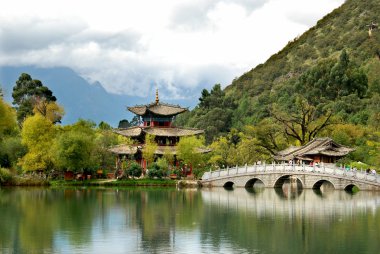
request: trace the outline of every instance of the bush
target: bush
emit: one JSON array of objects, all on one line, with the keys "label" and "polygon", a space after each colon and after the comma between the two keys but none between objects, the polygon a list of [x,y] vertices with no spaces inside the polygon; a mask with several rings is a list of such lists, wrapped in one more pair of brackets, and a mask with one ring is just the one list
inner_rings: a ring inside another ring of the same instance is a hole
[{"label": "bush", "polygon": [[160,169],[161,169],[165,172],[168,171],[169,167],[169,163],[167,161],[163,156],[162,158],[158,158],[156,163]]},{"label": "bush", "polygon": [[134,162],[128,167],[130,168],[126,169],[126,174],[133,177],[140,177],[142,173],[142,169],[140,165]]},{"label": "bush", "polygon": [[151,178],[162,178],[165,174],[164,175],[164,170],[161,169],[157,163],[153,163],[148,169],[148,177]]},{"label": "bush", "polygon": [[12,179],[12,175],[9,170],[4,168],[0,168],[0,183],[7,183],[11,181]]},{"label": "bush", "polygon": [[193,169],[193,173],[196,179],[200,179],[203,175],[206,172],[210,170],[211,169],[205,168],[195,168],[197,169]]}]

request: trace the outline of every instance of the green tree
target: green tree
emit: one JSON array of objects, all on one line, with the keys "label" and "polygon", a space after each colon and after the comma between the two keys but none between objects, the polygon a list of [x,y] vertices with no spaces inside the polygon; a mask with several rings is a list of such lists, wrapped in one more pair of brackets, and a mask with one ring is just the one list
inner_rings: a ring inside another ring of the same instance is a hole
[{"label": "green tree", "polygon": [[12,95],[13,99],[13,104],[16,105],[17,113],[17,118],[19,123],[22,123],[26,117],[33,114],[33,109],[37,103],[41,100],[45,100],[48,102],[52,102],[56,101],[56,98],[48,87],[44,86],[40,80],[33,80],[29,74],[22,73],[17,81],[15,86],[14,86]]},{"label": "green tree", "polygon": [[40,170],[45,171],[53,167],[52,145],[54,142],[56,131],[52,122],[47,119],[39,114],[35,114],[37,115],[27,117],[23,124],[22,130],[21,132],[22,144],[26,146],[28,151],[25,156],[20,159],[20,165],[24,171],[31,171]]},{"label": "green tree", "polygon": [[251,165],[258,161],[261,161],[266,159],[269,157],[267,151],[265,151],[263,147],[258,146],[257,143],[258,143],[256,139],[252,137],[244,136],[241,141],[238,145],[236,149],[237,150],[236,155],[236,159],[234,165]]},{"label": "green tree", "polygon": [[42,99],[37,100],[35,104],[33,109],[33,113],[35,114],[39,113],[40,114],[49,120],[53,123],[60,123],[62,118],[64,115],[64,109],[54,101],[49,101],[44,98],[40,98]]},{"label": "green tree", "polygon": [[277,120],[278,123],[282,125],[285,134],[289,137],[299,141],[300,145],[303,145],[310,141],[317,136],[319,132],[331,124],[331,120],[332,112],[327,112],[322,117],[318,117],[315,107],[309,104],[307,100],[300,96],[296,96],[294,106],[292,109],[282,109],[276,104],[273,105],[272,110],[272,114],[273,118]]},{"label": "green tree", "polygon": [[220,167],[224,167],[228,165],[228,160],[230,148],[230,145],[227,138],[225,137],[219,137],[218,139],[214,140],[214,142],[210,145],[211,151],[212,149],[210,160],[209,158],[209,163],[213,165],[216,165]]},{"label": "green tree", "polygon": [[74,127],[61,133],[57,141],[55,149],[56,149],[56,156],[55,156],[57,164],[60,168],[67,170],[85,172],[90,172],[98,166],[99,162],[97,161],[94,153],[95,149],[95,135],[93,129],[87,129],[83,127],[79,128]]},{"label": "green tree", "polygon": [[138,126],[140,122],[139,116],[135,115],[132,119],[133,120],[129,121],[125,119],[119,121],[118,128],[126,128],[134,126]]},{"label": "green tree", "polygon": [[14,136],[6,136],[0,143],[0,167],[13,168],[13,169],[17,168],[17,164],[18,160],[24,156],[27,152],[27,148],[21,143],[21,138],[18,134]]},{"label": "green tree", "polygon": [[197,168],[199,164],[203,164],[204,160],[203,155],[199,150],[199,148],[203,148],[204,146],[204,138],[202,137],[191,136],[187,137],[182,137],[178,143],[177,148],[177,155],[178,159],[182,161],[183,163],[191,165],[195,168],[196,166]]},{"label": "green tree", "polygon": [[160,157],[162,158],[158,158],[156,162],[156,163],[160,168],[161,169],[165,172],[168,172],[169,166],[169,164],[165,157]]},{"label": "green tree", "polygon": [[204,108],[208,108],[209,107],[209,103],[208,100],[210,96],[210,94],[207,89],[203,89],[201,93],[201,97],[199,99],[199,106]]},{"label": "green tree", "polygon": [[[103,169],[107,169],[111,170],[114,166],[115,160],[115,155],[111,153],[108,149],[111,147],[116,145],[120,143],[119,138],[120,135],[115,134],[112,130],[104,129],[97,129],[95,132],[94,148],[93,155],[98,163],[99,167]],[[124,142],[127,143],[129,142]]]},{"label": "green tree", "polygon": [[13,109],[6,103],[5,102],[1,96],[0,99],[0,143],[4,135],[8,135],[10,134],[17,128],[16,115]]},{"label": "green tree", "polygon": [[148,165],[154,162],[155,158],[155,153],[157,149],[157,144],[155,141],[155,137],[154,135],[146,134],[145,138],[145,142],[143,152],[143,157],[146,161],[148,164]]},{"label": "green tree", "polygon": [[109,124],[103,121],[101,121],[98,126],[99,129],[102,130],[111,130],[112,128]]},{"label": "green tree", "polygon": [[266,118],[258,123],[256,126],[245,126],[244,133],[249,137],[254,138],[256,145],[266,150],[265,154],[274,155],[278,151],[284,149],[288,145],[284,135],[283,127],[277,124],[273,118]]}]

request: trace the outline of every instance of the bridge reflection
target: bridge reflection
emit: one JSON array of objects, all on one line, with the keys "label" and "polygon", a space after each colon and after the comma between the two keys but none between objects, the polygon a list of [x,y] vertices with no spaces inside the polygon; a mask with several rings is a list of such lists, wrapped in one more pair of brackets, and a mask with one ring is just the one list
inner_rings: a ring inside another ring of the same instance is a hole
[{"label": "bridge reflection", "polygon": [[362,191],[355,194],[334,190],[328,187],[316,190],[303,189],[301,188],[291,189],[288,184],[287,187],[271,189],[265,188],[238,188],[228,191],[223,188],[202,189],[202,198],[204,202],[221,207],[256,213],[258,216],[279,215],[285,216],[297,213],[301,213],[307,216],[346,215],[351,215],[358,212],[371,211],[375,212],[380,206],[380,195],[376,192],[372,192]]}]

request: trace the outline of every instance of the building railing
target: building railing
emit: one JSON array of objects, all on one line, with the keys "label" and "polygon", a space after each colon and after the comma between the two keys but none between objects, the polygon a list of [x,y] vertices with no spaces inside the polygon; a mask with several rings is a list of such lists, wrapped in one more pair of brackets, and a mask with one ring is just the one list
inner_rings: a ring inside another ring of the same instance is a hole
[{"label": "building railing", "polygon": [[357,180],[373,182],[380,185],[380,176],[375,173],[368,173],[362,169],[358,170],[353,168],[339,168],[332,164],[309,165],[301,164],[284,163],[276,164],[277,163],[268,164],[262,163],[264,164],[247,165],[240,167],[228,167],[225,169],[220,169],[218,170],[205,172],[202,177],[202,181],[208,181],[215,180],[221,178],[226,178],[234,176],[244,175],[248,175],[254,173],[281,173],[285,172],[290,173],[301,173],[308,174],[312,175],[317,173],[332,176],[339,177],[351,180]]}]

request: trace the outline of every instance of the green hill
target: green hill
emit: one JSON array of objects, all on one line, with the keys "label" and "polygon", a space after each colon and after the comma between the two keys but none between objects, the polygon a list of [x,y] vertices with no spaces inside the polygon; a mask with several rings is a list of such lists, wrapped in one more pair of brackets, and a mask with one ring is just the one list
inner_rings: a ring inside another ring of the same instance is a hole
[{"label": "green hill", "polygon": [[[380,23],[380,2],[376,0],[357,1],[347,0],[343,5],[321,19],[317,24],[302,35],[290,42],[280,51],[272,56],[263,64],[257,66],[236,79],[222,91],[217,84],[211,91],[203,90],[198,106],[192,111],[177,118],[177,124],[206,129],[206,140],[210,143],[217,137],[225,135],[233,129],[247,133],[247,125],[254,129],[250,135],[255,135],[256,139],[270,138],[275,141],[261,140],[256,143],[260,145],[267,142],[265,149],[272,153],[281,148],[290,144],[302,144],[317,136],[326,135],[334,136],[333,130],[338,127],[345,128],[345,134],[353,136],[346,128],[365,128],[366,133],[373,133],[380,128],[380,28],[373,29],[370,37],[368,24]],[[351,145],[359,139],[351,140],[341,138],[341,142]],[[296,124],[298,120],[304,122],[304,126]],[[303,130],[306,124],[307,131]],[[327,127],[334,125],[333,129]]]}]

